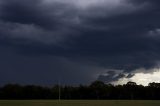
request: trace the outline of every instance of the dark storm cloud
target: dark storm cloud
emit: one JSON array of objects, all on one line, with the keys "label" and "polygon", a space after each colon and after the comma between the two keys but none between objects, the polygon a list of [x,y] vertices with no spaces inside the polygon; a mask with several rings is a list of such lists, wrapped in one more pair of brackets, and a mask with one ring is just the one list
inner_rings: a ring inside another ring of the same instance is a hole
[{"label": "dark storm cloud", "polygon": [[[56,13],[60,11],[62,11],[56,6],[61,7],[65,10],[66,6],[65,5],[56,3],[51,5],[52,6],[46,5],[43,2],[43,0],[9,0],[0,0],[2,1],[1,6],[1,20],[5,21],[6,22],[14,23],[27,24],[32,24],[37,25],[44,28],[51,28],[58,27],[59,21],[60,20],[57,14],[56,16]],[[47,6],[49,7],[46,7]]]},{"label": "dark storm cloud", "polygon": [[135,75],[134,74],[130,74],[132,73],[128,74],[126,78],[131,78]]},{"label": "dark storm cloud", "polygon": [[[99,73],[105,73],[100,75],[98,79],[108,82],[116,81],[121,78],[125,77],[129,78],[135,76],[129,73],[136,69],[143,68],[148,69],[156,67],[157,63],[160,59],[160,42],[159,44],[160,36],[160,20],[159,22],[160,14],[159,15],[160,7],[160,2],[157,0],[108,0],[102,0],[98,1],[94,0],[87,2],[83,0],[77,0],[77,2],[70,0],[67,1],[63,0],[21,0],[0,0],[0,39],[1,51],[7,52],[5,53],[1,53],[2,60],[14,61],[12,62],[1,62],[2,66],[0,71],[2,75],[11,77],[10,81],[16,77],[16,75],[12,77],[8,74],[13,69],[13,73],[19,73],[18,78],[15,82],[20,82],[17,80],[23,79],[23,81],[28,80],[27,78],[21,78],[20,75],[24,76],[24,73],[28,73],[28,78],[32,72],[31,79],[35,80],[37,84],[41,76],[41,74],[44,78],[50,78],[47,80],[54,80],[57,75],[61,73],[65,80],[68,79],[70,83],[75,83],[86,82],[94,78],[98,77]],[[106,77],[105,72],[110,69],[117,70],[114,74],[109,73]],[[6,54],[7,53],[12,54],[13,52],[16,53],[9,58]],[[30,59],[21,64],[22,59],[26,60],[26,57]],[[14,65],[14,67],[9,69],[4,66],[11,66]],[[124,72],[117,74],[118,70],[123,70]],[[33,77],[39,72],[37,79]],[[29,64],[28,68],[24,69],[21,66],[27,67],[27,64]],[[16,72],[21,70],[25,70],[22,72]],[[6,78],[1,78],[2,82]],[[53,62],[53,66],[49,64]],[[46,76],[42,75],[46,72]],[[8,48],[8,51],[3,48]],[[76,81],[71,79],[75,79],[78,78]],[[129,76],[124,76],[124,74]],[[17,63],[13,62],[17,61]]]},{"label": "dark storm cloud", "polygon": [[7,46],[3,47],[0,47],[1,52],[0,55],[1,60],[0,62],[1,66],[0,75],[0,85],[8,83],[12,83],[29,84],[33,84],[50,85],[57,84],[60,79],[62,85],[63,84],[72,84],[77,85],[81,83],[88,84],[96,79],[95,73],[96,74],[100,71],[104,71],[105,69],[97,67],[97,66],[92,63],[88,63],[83,61],[74,61],[70,59],[64,57],[54,56],[46,56],[48,55],[40,56],[27,56],[19,55],[15,52],[13,52],[11,48]]},{"label": "dark storm cloud", "polygon": [[125,78],[127,76],[125,74],[121,73],[116,73],[116,71],[109,71],[104,75],[100,75],[98,79],[98,80],[102,81],[106,83],[110,83],[116,81],[117,81],[121,78]]},{"label": "dark storm cloud", "polygon": [[[70,39],[73,37],[82,36],[81,32],[85,30],[86,30],[90,31],[95,29],[92,24],[92,21],[90,24],[89,20],[97,19],[102,18],[107,18],[111,16],[114,16],[118,14],[124,14],[139,10],[139,9],[143,7],[143,5],[136,7],[130,3],[122,2],[118,0],[110,1],[112,0],[105,1],[101,0],[100,2],[96,0],[92,0],[89,2],[87,2],[83,0],[78,0],[77,2],[70,0],[67,1],[63,0],[45,0],[47,1],[39,0],[34,0],[36,1],[28,0],[1,0],[1,6],[0,23],[1,25],[0,30],[2,30],[1,35],[9,37],[13,39],[14,38],[23,38],[31,40],[34,40],[45,43],[56,43],[56,44],[69,38]],[[98,25],[98,29],[101,30],[105,29],[111,26],[104,26]],[[3,33],[4,30],[8,30],[4,32]],[[85,35],[87,34],[82,34]],[[91,35],[86,35],[89,36]]]},{"label": "dark storm cloud", "polygon": [[53,43],[53,44],[58,43],[68,38],[72,37],[74,33],[74,29],[73,27],[74,23],[73,18],[74,18],[71,13],[75,13],[77,9],[73,9],[69,8],[69,5],[64,5],[66,4],[56,2],[52,3],[47,3],[42,0],[34,0],[36,1],[30,0],[1,0],[0,19],[0,26],[1,24],[0,30],[1,36],[6,38],[6,37],[10,39],[26,39],[32,41],[32,40],[48,44]]}]

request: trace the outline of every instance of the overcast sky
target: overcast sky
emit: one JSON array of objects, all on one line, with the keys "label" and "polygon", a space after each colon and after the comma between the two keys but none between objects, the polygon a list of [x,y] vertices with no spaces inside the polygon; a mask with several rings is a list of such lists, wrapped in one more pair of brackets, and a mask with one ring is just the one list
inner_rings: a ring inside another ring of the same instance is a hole
[{"label": "overcast sky", "polygon": [[88,84],[95,80],[100,80],[108,83],[121,84],[127,81],[134,81],[140,84],[148,85],[146,83],[154,81],[159,83],[160,79],[155,75],[160,75],[159,69],[160,57],[160,1],[158,0],[0,0],[0,86],[9,83],[29,84],[48,85],[56,84],[60,79],[63,84],[77,85],[80,84]]}]

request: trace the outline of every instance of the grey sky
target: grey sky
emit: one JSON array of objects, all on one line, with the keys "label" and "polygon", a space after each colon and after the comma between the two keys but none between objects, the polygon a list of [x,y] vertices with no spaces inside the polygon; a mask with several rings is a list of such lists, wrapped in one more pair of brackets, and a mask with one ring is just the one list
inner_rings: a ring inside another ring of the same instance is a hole
[{"label": "grey sky", "polygon": [[[160,58],[159,40],[160,36],[159,6],[160,2],[157,0],[86,0],[0,0],[0,85],[8,83],[35,84],[40,84],[45,85],[57,83],[58,77],[61,76],[63,84],[87,84],[101,77],[107,81],[105,82],[112,82],[128,75],[132,77],[137,73],[142,72],[140,69],[144,69],[148,73],[153,72],[153,69],[158,67]],[[104,76],[111,70],[115,71],[115,75],[111,76]]]}]

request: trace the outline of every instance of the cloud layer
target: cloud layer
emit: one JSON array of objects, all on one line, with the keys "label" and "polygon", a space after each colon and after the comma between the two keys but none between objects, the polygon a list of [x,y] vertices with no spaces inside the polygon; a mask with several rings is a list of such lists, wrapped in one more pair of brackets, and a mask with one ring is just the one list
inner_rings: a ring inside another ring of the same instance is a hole
[{"label": "cloud layer", "polygon": [[[28,72],[28,75],[39,72],[41,77],[46,72],[46,80],[48,75],[53,74],[53,78],[49,77],[53,81],[59,72],[62,70],[69,70],[60,74],[70,81],[66,82],[74,83],[75,78],[69,76],[76,76],[80,79],[76,83],[85,83],[98,78],[109,82],[117,80],[123,77],[133,77],[132,72],[137,69],[143,68],[147,70],[155,68],[159,63],[160,58],[159,41],[160,37],[159,6],[160,2],[157,0],[153,1],[149,0],[75,0],[12,0],[0,0],[0,49],[4,52],[0,53],[4,60],[13,61],[13,62],[4,63],[1,60],[1,76],[7,76],[5,72],[9,73],[12,71],[18,74],[19,80],[24,79],[21,81],[33,83],[38,81],[39,78],[32,77],[30,82],[27,78],[22,78],[19,76],[24,76],[24,73]],[[14,61],[16,64],[20,64],[25,67],[30,66],[22,73],[15,71],[17,70],[24,70],[18,65],[14,65]],[[120,73],[116,76],[110,73],[106,78],[105,74],[109,72],[113,69],[115,74]],[[28,58],[30,59],[22,64],[21,61]],[[2,78],[2,83],[8,80],[7,78]],[[17,76],[8,75],[13,79]],[[16,66],[11,69],[5,67]],[[53,67],[47,64],[53,63]],[[32,65],[37,62],[37,65]],[[11,57],[8,58],[9,53]],[[19,82],[17,79],[15,82]]]},{"label": "cloud layer", "polygon": [[[80,0],[74,1],[76,0],[45,0],[47,1],[39,0],[34,0],[36,1],[28,0],[29,1],[21,0],[1,0],[1,9],[0,20],[1,28],[0,28],[2,36],[12,38],[19,38],[33,40],[44,43],[59,43],[62,39],[63,41],[69,37],[76,36],[78,36],[81,31],[79,30],[87,30],[94,29],[94,28],[91,23],[88,22],[89,20],[103,18],[107,18],[114,15],[123,14],[135,11],[143,7],[144,5],[139,6],[137,7],[134,5],[123,0],[92,0],[88,1]],[[106,29],[110,27],[111,26],[99,26],[99,29]],[[5,33],[4,30],[8,30]]]}]

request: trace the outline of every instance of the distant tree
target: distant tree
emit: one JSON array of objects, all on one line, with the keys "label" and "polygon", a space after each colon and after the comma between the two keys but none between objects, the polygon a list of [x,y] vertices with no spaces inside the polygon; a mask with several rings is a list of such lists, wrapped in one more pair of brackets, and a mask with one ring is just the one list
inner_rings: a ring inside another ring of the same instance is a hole
[{"label": "distant tree", "polygon": [[160,88],[160,83],[158,83],[152,82],[154,83],[149,83],[148,87],[149,85],[149,87]]},{"label": "distant tree", "polygon": [[18,99],[22,98],[23,94],[22,96],[23,88],[23,87],[17,84],[7,84],[9,85],[5,85],[2,89],[1,87],[1,94],[3,97],[3,99]]},{"label": "distant tree", "polygon": [[130,86],[134,86],[138,85],[134,82],[130,82],[132,81],[128,82],[126,85]]},{"label": "distant tree", "polygon": [[92,83],[91,82],[90,88],[92,92],[92,97],[95,99],[99,99],[103,98],[103,93],[105,92],[105,88],[106,86],[104,82],[100,81],[96,81]]},{"label": "distant tree", "polygon": [[[98,81],[94,81],[88,86],[84,86],[82,85],[74,87],[75,86],[61,86],[61,99],[68,99],[66,100],[73,99],[81,99],[79,100],[86,99],[98,99],[103,100],[101,99],[114,100],[118,100],[116,99],[125,100],[127,99],[132,100],[143,100],[141,99],[150,100],[160,100],[160,83],[156,83],[154,82],[149,84],[148,86],[138,85],[134,82],[128,82],[128,83],[123,85],[119,85],[105,84],[104,82]],[[53,87],[46,87],[31,85],[23,86],[16,84],[9,84],[2,87],[0,87],[0,99],[58,99],[59,97],[59,87],[60,86],[56,85]]]},{"label": "distant tree", "polygon": [[101,81],[95,81],[91,83],[90,87],[96,88],[100,88],[105,87],[105,83]]}]

